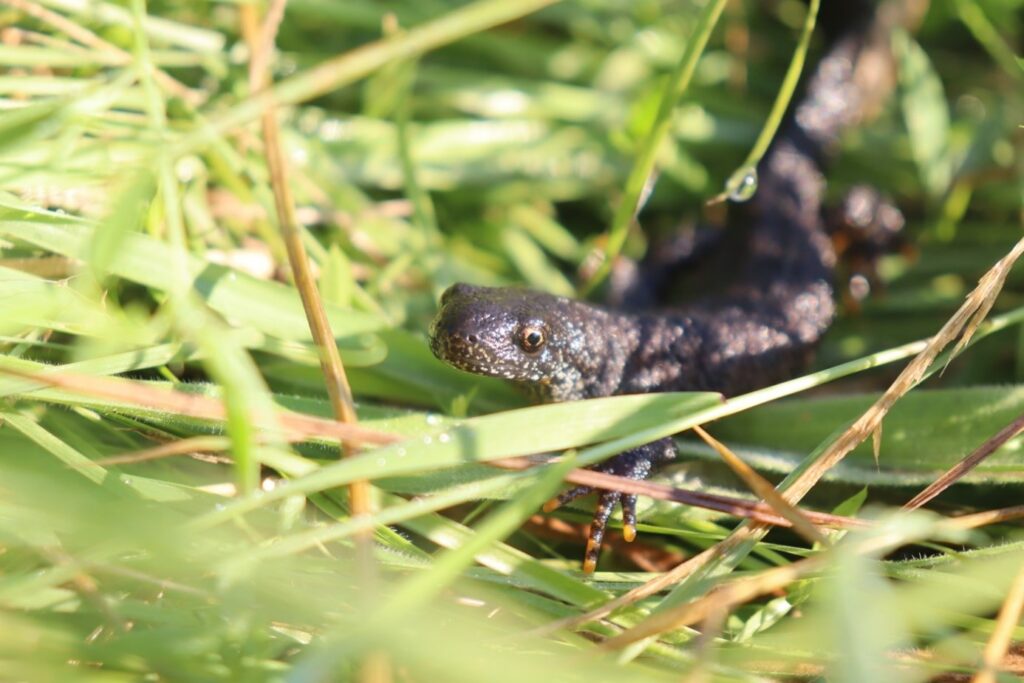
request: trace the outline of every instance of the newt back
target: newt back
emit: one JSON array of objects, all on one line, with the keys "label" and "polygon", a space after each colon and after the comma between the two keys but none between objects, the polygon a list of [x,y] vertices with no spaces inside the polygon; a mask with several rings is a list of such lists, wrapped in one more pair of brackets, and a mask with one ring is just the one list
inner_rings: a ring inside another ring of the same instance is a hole
[{"label": "newt back", "polygon": [[836,259],[823,225],[822,204],[825,182],[820,168],[839,134],[859,117],[861,96],[853,77],[857,57],[865,41],[872,11],[867,3],[857,0],[842,3],[826,2],[822,12],[847,12],[857,4],[865,11],[846,24],[808,80],[803,96],[759,166],[759,188],[749,207],[753,222],[744,266],[734,284],[722,295],[701,299],[685,307],[632,313],[523,289],[455,285],[446,292],[431,330],[431,348],[440,359],[466,371],[501,377],[523,385],[541,401],[558,401],[625,393],[679,390],[714,390],[733,395],[789,378],[804,369],[815,345],[835,317],[832,280]]}]

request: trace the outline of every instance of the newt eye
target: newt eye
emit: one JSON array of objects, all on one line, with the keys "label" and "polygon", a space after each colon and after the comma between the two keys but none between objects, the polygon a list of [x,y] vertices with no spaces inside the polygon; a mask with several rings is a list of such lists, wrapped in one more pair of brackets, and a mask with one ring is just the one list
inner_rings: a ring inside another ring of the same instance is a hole
[{"label": "newt eye", "polygon": [[541,328],[533,326],[527,326],[522,329],[520,333],[520,345],[525,352],[530,353],[536,353],[544,344],[546,340],[544,332]]}]

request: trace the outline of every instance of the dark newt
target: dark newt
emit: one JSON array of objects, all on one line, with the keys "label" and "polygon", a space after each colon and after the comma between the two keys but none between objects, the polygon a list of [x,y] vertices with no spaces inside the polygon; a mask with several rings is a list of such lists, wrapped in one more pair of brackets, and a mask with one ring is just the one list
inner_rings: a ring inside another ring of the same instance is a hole
[{"label": "dark newt", "polygon": [[[506,379],[523,387],[539,402],[556,402],[614,395],[666,391],[717,391],[727,395],[740,394],[796,376],[808,365],[814,348],[835,317],[832,278],[836,257],[822,218],[825,183],[820,166],[842,130],[853,124],[860,114],[862,94],[853,79],[857,59],[865,43],[874,13],[867,2],[824,2],[847,15],[839,19],[840,32],[810,78],[803,98],[788,118],[758,168],[759,187],[750,204],[752,223],[746,262],[737,281],[719,295],[678,308],[632,313],[525,289],[480,287],[459,283],[445,291],[430,333],[430,348],[438,358],[461,370]],[[593,468],[599,471],[636,479],[646,479],[654,468],[676,456],[674,441],[668,437],[620,454]],[[617,502],[622,504],[625,539],[635,538],[636,496],[602,489],[591,526],[583,570],[594,570],[608,520]],[[558,505],[593,491],[579,486],[560,495]]]}]

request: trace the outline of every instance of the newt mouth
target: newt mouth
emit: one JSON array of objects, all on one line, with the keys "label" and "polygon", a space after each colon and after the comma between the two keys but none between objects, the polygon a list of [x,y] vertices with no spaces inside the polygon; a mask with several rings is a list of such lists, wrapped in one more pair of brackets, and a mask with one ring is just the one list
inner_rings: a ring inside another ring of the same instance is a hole
[{"label": "newt mouth", "polygon": [[491,374],[489,361],[490,355],[475,334],[466,334],[450,329],[450,325],[446,324],[445,308],[443,308],[432,323],[429,332],[429,344],[433,355],[442,361],[458,369],[478,374]]}]

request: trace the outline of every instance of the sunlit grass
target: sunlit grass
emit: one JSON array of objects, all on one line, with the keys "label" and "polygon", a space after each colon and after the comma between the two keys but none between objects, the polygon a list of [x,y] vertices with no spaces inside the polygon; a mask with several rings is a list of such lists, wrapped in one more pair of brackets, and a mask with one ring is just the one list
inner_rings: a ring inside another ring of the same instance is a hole
[{"label": "sunlit grass", "polygon": [[[807,20],[804,2],[560,3],[544,0],[439,3],[291,0],[269,62],[275,86],[252,94],[239,8],[233,3],[13,0],[0,7],[0,541],[0,678],[14,680],[658,681],[828,675],[830,680],[920,681],[944,672],[972,673],[1024,634],[996,618],[1019,571],[1023,541],[1011,510],[976,528],[949,518],[1016,505],[1024,472],[1018,437],[919,512],[897,509],[1023,411],[1022,275],[1012,271],[994,313],[948,368],[943,355],[882,421],[877,462],[870,439],[829,471],[798,506],[866,522],[818,544],[716,511],[642,498],[639,540],[628,546],[613,530],[596,575],[579,572],[588,502],[534,518],[568,470],[699,424],[773,481],[800,474],[858,417],[940,328],[1020,234],[1019,87],[1020,2],[935,4],[919,28],[897,36],[898,89],[871,121],[845,137],[829,195],[859,181],[879,185],[907,211],[916,258],[890,257],[881,265],[886,287],[837,321],[809,374],[726,402],[707,394],[642,396],[528,408],[512,387],[447,369],[430,355],[424,337],[439,292],[455,281],[526,284],[564,295],[590,286],[597,253],[642,254],[647,235],[718,216],[706,206],[773,123],[793,84],[785,78]],[[354,434],[321,419],[332,415],[313,337],[290,274],[257,119],[276,104],[296,219],[367,438],[358,455],[338,460],[338,437]],[[755,499],[706,446],[683,434],[683,458],[655,481],[734,503],[749,516]],[[363,479],[374,484],[374,512],[351,516],[344,485]],[[529,469],[502,469],[487,463],[543,453],[558,455]],[[374,573],[360,565],[354,539],[372,532]],[[661,174],[634,227],[630,220],[653,165]]]}]

